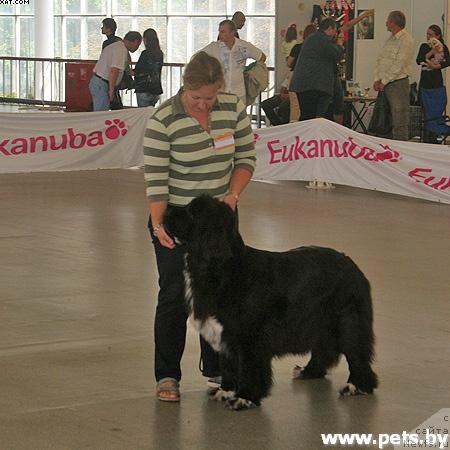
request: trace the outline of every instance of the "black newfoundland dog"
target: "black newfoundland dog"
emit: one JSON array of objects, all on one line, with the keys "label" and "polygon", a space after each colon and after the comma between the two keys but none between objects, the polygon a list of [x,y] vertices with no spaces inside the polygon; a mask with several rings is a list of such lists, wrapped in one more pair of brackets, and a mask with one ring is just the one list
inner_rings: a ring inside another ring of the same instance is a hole
[{"label": "black newfoundland dog", "polygon": [[370,394],[377,386],[377,376],[372,370],[374,336],[372,328],[372,306],[369,281],[349,257],[332,249],[317,247],[303,247],[283,252],[273,252],[255,249],[245,245],[237,229],[235,213],[225,203],[207,196],[194,199],[186,208],[167,210],[163,225],[177,243],[186,245],[185,268],[185,294],[190,316],[201,334],[220,355],[222,368],[222,383],[220,388],[211,394],[212,399],[225,401],[230,409],[238,410],[258,406],[263,398],[267,396],[272,384],[271,358],[291,354],[305,354],[311,351],[311,359],[305,368],[297,368],[296,378],[309,379],[324,377],[328,369],[337,364],[341,353],[346,356],[350,373],[347,384],[339,391],[343,395]]}]

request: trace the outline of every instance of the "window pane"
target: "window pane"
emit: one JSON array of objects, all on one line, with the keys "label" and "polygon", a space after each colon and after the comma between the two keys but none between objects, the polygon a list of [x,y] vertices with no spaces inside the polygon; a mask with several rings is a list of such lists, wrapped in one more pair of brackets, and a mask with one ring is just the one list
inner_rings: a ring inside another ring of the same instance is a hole
[{"label": "window pane", "polygon": [[11,56],[15,55],[15,42],[14,17],[3,16],[5,17],[0,17],[0,36],[3,36],[0,40],[0,55]]},{"label": "window pane", "polygon": [[131,14],[131,0],[116,0],[113,2],[113,6],[114,10],[113,9],[114,14]]},{"label": "window pane", "polygon": [[188,12],[187,9],[187,0],[168,0],[169,8],[169,14],[185,14]]},{"label": "window pane", "polygon": [[59,15],[62,14],[62,1],[60,0],[54,0],[53,5],[54,9],[54,13],[55,15]]},{"label": "window pane", "polygon": [[172,62],[176,62],[183,63],[187,61],[187,42],[188,40],[187,36],[188,22],[187,18],[169,18],[168,42],[169,44],[168,61]]},{"label": "window pane", "polygon": [[267,64],[272,67],[274,63],[274,47],[273,43],[275,39],[274,33],[275,29],[274,18],[251,18],[250,21],[249,28],[251,36],[250,41],[251,42],[265,53],[267,57]]},{"label": "window pane", "polygon": [[20,23],[20,56],[30,57],[34,57],[34,44],[33,46],[34,38],[34,19],[30,17],[24,18],[23,17],[19,19]]},{"label": "window pane", "polygon": [[[19,85],[17,90],[19,94],[19,98],[24,98],[31,99],[35,97],[34,88],[35,88],[34,77],[34,65],[25,61],[19,61],[19,73],[17,74],[19,78]],[[42,74],[42,66],[38,66],[41,74]]]},{"label": "window pane", "polygon": [[257,14],[263,14],[265,15],[270,14],[274,15],[275,13],[275,0],[254,0],[254,13]]},{"label": "window pane", "polygon": [[100,28],[102,17],[91,17],[87,19],[87,48],[86,55],[87,59],[98,59],[102,49],[102,41],[104,36],[100,32]]},{"label": "window pane", "polygon": [[116,35],[122,38],[123,38],[128,31],[132,30],[132,19],[129,17],[115,17],[115,18],[117,25],[117,30]]},{"label": "window pane", "polygon": [[66,9],[66,14],[80,14],[81,11],[80,6],[80,0],[65,0],[66,4],[65,3]]},{"label": "window pane", "polygon": [[81,59],[81,51],[80,44],[81,40],[80,23],[80,18],[66,18],[66,58]]},{"label": "window pane", "polygon": [[15,14],[16,12],[15,6],[11,5],[3,4],[4,3],[0,4],[0,14],[4,14],[11,15]]},{"label": "window pane", "polygon": [[247,2],[247,0],[228,0],[229,5],[228,14],[230,16],[232,16],[235,11],[241,11],[245,13],[243,14],[246,14],[250,12],[247,3],[251,4],[253,2]]},{"label": "window pane", "polygon": [[17,14],[24,15],[33,15],[34,13],[34,8],[32,0],[30,0],[29,4],[24,4],[19,6]]},{"label": "window pane", "polygon": [[167,14],[167,0],[138,0],[137,7],[137,12],[140,14]]},{"label": "window pane", "polygon": [[[147,17],[143,18],[137,18],[137,27],[141,34],[148,28],[153,28],[157,33],[161,48],[165,55],[167,54],[167,23],[165,17]],[[136,53],[136,58],[138,58],[138,52],[144,49],[143,44]]]},{"label": "window pane", "polygon": [[54,53],[55,57],[61,57],[63,56],[62,51],[62,37],[61,39],[62,34],[61,32],[62,22],[60,17],[55,17],[54,20]]},{"label": "window pane", "polygon": [[221,14],[225,15],[226,11],[226,0],[197,0],[193,2],[193,14]]},{"label": "window pane", "polygon": [[87,13],[90,14],[101,14],[105,15],[106,13],[106,0],[89,0],[86,2],[87,8]]},{"label": "window pane", "polygon": [[194,53],[204,47],[212,41],[217,40],[218,30],[218,25],[222,18],[208,18],[192,18],[192,31],[193,29],[192,38],[193,39],[192,46],[193,53]]}]

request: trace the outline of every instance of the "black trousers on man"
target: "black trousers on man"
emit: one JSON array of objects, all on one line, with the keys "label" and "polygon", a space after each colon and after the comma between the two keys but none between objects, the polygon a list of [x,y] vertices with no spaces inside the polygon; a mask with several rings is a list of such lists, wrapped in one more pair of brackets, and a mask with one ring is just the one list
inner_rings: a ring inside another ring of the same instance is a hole
[{"label": "black trousers on man", "polygon": [[299,102],[300,110],[300,120],[302,121],[322,117],[326,118],[328,110],[333,99],[332,96],[324,92],[316,90],[311,90],[309,91],[297,92],[297,97]]}]

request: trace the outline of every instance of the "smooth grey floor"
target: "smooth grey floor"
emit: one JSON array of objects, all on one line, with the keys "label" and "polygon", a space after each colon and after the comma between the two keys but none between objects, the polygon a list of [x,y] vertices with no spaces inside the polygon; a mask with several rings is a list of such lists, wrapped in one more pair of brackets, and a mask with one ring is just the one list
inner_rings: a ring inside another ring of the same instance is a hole
[{"label": "smooth grey floor", "polygon": [[323,381],[291,381],[292,366],[308,359],[289,357],[274,362],[275,384],[271,396],[257,409],[235,413],[206,398],[205,383],[198,370],[198,339],[191,329],[183,361],[182,400],[180,404],[159,403],[154,396],[152,326],[157,288],[154,256],[146,227],[147,211],[142,172],[138,170],[108,170],[61,173],[0,175],[0,450],[81,449],[171,449],[323,449],[319,433],[398,433],[412,429],[443,407],[450,407],[449,359],[450,251],[450,206],[419,200],[338,186],[332,191],[305,190],[304,183],[251,183],[240,203],[241,231],[247,244],[276,251],[306,244],[333,246],[353,257],[372,282],[377,340],[375,368],[382,382],[375,396],[338,399],[337,390],[346,380],[348,370],[344,361]]}]

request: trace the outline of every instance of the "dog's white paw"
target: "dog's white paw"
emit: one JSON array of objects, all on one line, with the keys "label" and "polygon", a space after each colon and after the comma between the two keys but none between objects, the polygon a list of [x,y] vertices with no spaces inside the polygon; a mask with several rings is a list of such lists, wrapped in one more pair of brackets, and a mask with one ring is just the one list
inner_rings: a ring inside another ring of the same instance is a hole
[{"label": "dog's white paw", "polygon": [[235,398],[235,392],[233,391],[226,391],[220,388],[217,389],[217,390],[209,394],[209,397],[211,400],[223,402]]},{"label": "dog's white paw", "polygon": [[340,395],[343,396],[365,395],[369,394],[361,390],[351,383],[347,383],[339,392]]},{"label": "dog's white paw", "polygon": [[238,397],[235,397],[230,399],[226,401],[226,407],[231,410],[235,410],[235,411],[253,408],[257,407],[257,405],[250,400]]}]

